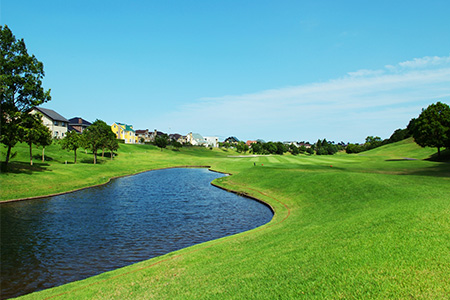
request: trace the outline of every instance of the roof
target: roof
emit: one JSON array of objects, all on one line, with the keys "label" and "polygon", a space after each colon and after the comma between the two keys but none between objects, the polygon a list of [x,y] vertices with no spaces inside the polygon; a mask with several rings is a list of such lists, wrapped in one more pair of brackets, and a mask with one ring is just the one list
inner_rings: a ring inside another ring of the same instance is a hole
[{"label": "roof", "polygon": [[[79,117],[75,117],[68,120],[69,121],[69,125],[75,126],[80,125],[88,126],[92,125],[91,123]],[[81,124],[80,122],[79,120],[81,120]]]},{"label": "roof", "polygon": [[175,133],[176,134],[171,134],[168,136],[172,139],[173,139],[177,140],[181,138],[182,136],[181,134]]},{"label": "roof", "polygon": [[147,129],[143,130],[135,130],[135,133],[138,134],[148,134],[149,132],[149,130]]},{"label": "roof", "polygon": [[237,137],[232,136],[230,138],[229,136],[226,140],[225,138],[225,142],[239,142],[239,139],[235,138]]},{"label": "roof", "polygon": [[119,125],[123,127],[125,131],[130,131],[135,132],[133,128],[132,129],[132,125],[124,124],[125,123],[114,122],[118,125]]},{"label": "roof", "polygon": [[204,141],[202,140],[204,140],[203,136],[201,136],[201,135],[197,133],[193,133],[192,135],[193,139],[200,140]]},{"label": "roof", "polygon": [[54,110],[37,107],[34,107],[34,109],[35,109],[43,114],[49,118],[54,121],[58,121],[69,122],[68,120],[56,112]]}]

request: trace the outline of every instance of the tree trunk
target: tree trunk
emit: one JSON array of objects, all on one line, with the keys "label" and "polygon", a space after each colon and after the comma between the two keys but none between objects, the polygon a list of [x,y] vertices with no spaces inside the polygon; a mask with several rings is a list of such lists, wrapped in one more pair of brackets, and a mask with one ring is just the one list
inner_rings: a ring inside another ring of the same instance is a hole
[{"label": "tree trunk", "polygon": [[94,153],[94,164],[96,164],[97,158],[97,151],[94,151],[93,155]]},{"label": "tree trunk", "polygon": [[29,143],[30,155],[30,165],[32,166],[33,165],[32,154],[32,143]]},{"label": "tree trunk", "polygon": [[104,153],[105,151],[103,147],[102,152],[102,158],[104,158]]},{"label": "tree trunk", "polygon": [[45,162],[45,147],[43,147],[42,154],[42,162]]},{"label": "tree trunk", "polygon": [[12,146],[10,145],[9,144],[5,160],[5,168],[7,168],[7,167],[10,157]]},{"label": "tree trunk", "polygon": [[111,160],[113,160],[113,151],[111,151]]},{"label": "tree trunk", "polygon": [[438,153],[438,160],[440,160],[440,147],[437,147]]}]

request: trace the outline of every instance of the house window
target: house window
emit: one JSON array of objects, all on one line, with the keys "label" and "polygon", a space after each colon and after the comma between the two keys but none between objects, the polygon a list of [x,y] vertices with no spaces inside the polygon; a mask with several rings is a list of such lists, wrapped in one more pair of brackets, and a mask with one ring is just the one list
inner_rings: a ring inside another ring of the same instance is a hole
[{"label": "house window", "polygon": [[57,126],[58,126],[58,121],[54,121],[54,125]]},{"label": "house window", "polygon": [[58,131],[55,131],[54,134],[55,137],[59,136],[58,135]]}]

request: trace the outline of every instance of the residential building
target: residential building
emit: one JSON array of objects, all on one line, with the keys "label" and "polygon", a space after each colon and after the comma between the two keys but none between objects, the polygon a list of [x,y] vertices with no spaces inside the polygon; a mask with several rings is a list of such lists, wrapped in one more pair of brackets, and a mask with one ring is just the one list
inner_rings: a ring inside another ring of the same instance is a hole
[{"label": "residential building", "polygon": [[212,137],[204,137],[205,145],[205,146],[212,147],[218,147],[219,143],[219,138],[214,136]]},{"label": "residential building", "polygon": [[134,130],[132,125],[125,124],[123,123],[116,122],[111,125],[111,129],[116,135],[117,139],[121,139],[125,141],[124,142],[128,144],[132,144],[136,143],[136,139],[135,130]]},{"label": "residential building", "polygon": [[76,132],[81,134],[85,129],[91,125],[91,123],[79,117],[75,117],[68,120],[68,131],[76,131]]},{"label": "residential building", "polygon": [[137,138],[138,143],[141,143],[150,142],[150,138],[151,134],[148,129],[144,129],[146,130],[135,130],[136,140]]},{"label": "residential building", "polygon": [[41,117],[43,124],[49,128],[52,134],[52,137],[59,139],[64,138],[68,130],[68,125],[69,121],[54,110],[37,107],[34,107],[30,113],[35,114],[39,113],[43,117]]},{"label": "residential building", "polygon": [[237,137],[232,136],[230,137],[229,137],[224,141],[225,143],[236,144],[239,142],[239,139],[235,138]]},{"label": "residential building", "polygon": [[186,136],[182,136],[181,134],[176,133],[174,134],[169,134],[169,138],[170,140],[179,142],[179,143],[183,144],[187,143],[186,138]]},{"label": "residential building", "polygon": [[187,134],[186,139],[187,143],[191,144],[192,145],[207,146],[207,145],[205,141],[204,137],[203,137],[199,134],[198,133],[194,133],[190,132],[191,133]]},{"label": "residential building", "polygon": [[161,136],[167,135],[164,132],[158,131],[156,129],[151,133],[150,134],[150,141],[153,142],[155,141],[156,137]]},{"label": "residential building", "polygon": [[250,147],[252,144],[257,143],[257,141],[255,140],[247,140],[246,145]]}]

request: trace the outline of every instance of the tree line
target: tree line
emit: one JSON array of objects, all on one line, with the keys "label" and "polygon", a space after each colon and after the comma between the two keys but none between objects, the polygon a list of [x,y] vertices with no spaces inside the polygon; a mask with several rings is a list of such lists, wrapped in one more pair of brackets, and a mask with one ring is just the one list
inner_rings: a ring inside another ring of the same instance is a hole
[{"label": "tree line", "polygon": [[413,136],[415,142],[422,147],[433,147],[437,149],[438,159],[441,157],[441,149],[444,148],[450,149],[450,106],[439,101],[437,103],[429,105],[426,109],[422,109],[421,114],[416,118],[412,118],[406,128],[395,130],[389,139],[383,140],[379,137],[368,136],[364,144],[349,144],[346,148],[346,153],[357,153],[369,150],[388,144],[396,142]]},{"label": "tree line", "polygon": [[[5,157],[4,169],[7,169],[9,161],[16,154],[11,151],[17,143],[22,142],[29,146],[30,164],[33,164],[32,145],[43,146],[42,159],[44,161],[45,147],[52,143],[52,136],[50,130],[42,122],[42,114],[31,114],[33,108],[51,100],[50,89],[46,90],[42,87],[42,81],[44,74],[43,64],[33,55],[29,55],[23,39],[17,40],[10,29],[6,26],[0,26],[0,87],[1,97],[0,124],[1,128],[0,135],[0,142],[5,145],[7,149]],[[111,158],[112,152],[118,149],[118,143],[114,134],[106,123],[97,119],[93,124],[80,135],[74,131],[68,132],[65,138],[60,141],[62,148],[74,151],[76,160],[76,150],[80,147],[92,150],[94,157],[94,165],[97,161],[97,151],[101,149],[103,157],[105,149],[111,151]]]}]

